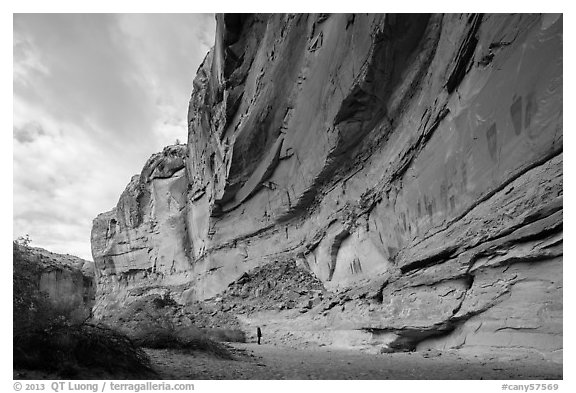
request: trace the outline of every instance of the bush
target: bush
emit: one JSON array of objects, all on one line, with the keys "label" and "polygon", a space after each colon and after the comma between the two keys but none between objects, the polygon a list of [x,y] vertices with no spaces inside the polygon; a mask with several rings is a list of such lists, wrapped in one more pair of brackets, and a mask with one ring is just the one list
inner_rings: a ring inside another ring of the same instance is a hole
[{"label": "bush", "polygon": [[46,327],[53,322],[67,317],[53,309],[47,296],[38,290],[38,284],[41,272],[38,264],[30,260],[28,247],[15,241],[13,244],[13,335],[16,336],[23,332],[27,331],[34,328],[41,328]]},{"label": "bush", "polygon": [[152,327],[146,330],[140,330],[138,336],[133,339],[134,343],[141,347],[155,349],[174,349],[186,352],[202,351],[224,359],[232,359],[231,354],[227,347],[220,343],[214,341],[201,331],[197,329],[191,329],[181,328],[183,329],[155,328]]},{"label": "bush", "polygon": [[28,247],[32,241],[29,235],[27,233],[26,235],[18,237],[16,241],[13,242],[17,244],[20,246],[27,247]]},{"label": "bush", "polygon": [[242,330],[238,329],[213,328],[212,328],[208,329],[204,329],[205,334],[209,339],[220,342],[233,342],[246,343],[246,335]]},{"label": "bush", "polygon": [[63,377],[71,378],[78,377],[85,379],[87,374],[95,374],[95,371],[103,370],[113,375],[132,378],[153,378],[156,374],[151,367],[148,356],[140,349],[126,336],[104,326],[90,324],[72,325],[62,320],[45,327],[27,330],[14,337],[14,367],[35,370],[40,370],[57,373]]},{"label": "bush", "polygon": [[134,378],[154,378],[155,374],[150,365],[149,359],[143,351],[134,345],[127,336],[103,326],[74,321],[73,310],[64,311],[55,309],[45,294],[39,291],[38,284],[41,271],[40,265],[31,257],[27,245],[13,242],[13,368],[54,372],[65,378],[90,378],[104,371],[115,376]]},{"label": "bush", "polygon": [[237,341],[242,339],[238,333],[226,333],[225,329],[216,334],[212,334],[195,326],[192,319],[194,316],[186,312],[184,308],[171,298],[168,293],[144,295],[140,292],[137,298],[116,312],[107,322],[129,336],[136,345],[146,348],[159,349],[176,349],[190,352],[195,351],[201,351],[212,354],[221,358],[231,359],[230,353],[225,345],[212,341]]}]

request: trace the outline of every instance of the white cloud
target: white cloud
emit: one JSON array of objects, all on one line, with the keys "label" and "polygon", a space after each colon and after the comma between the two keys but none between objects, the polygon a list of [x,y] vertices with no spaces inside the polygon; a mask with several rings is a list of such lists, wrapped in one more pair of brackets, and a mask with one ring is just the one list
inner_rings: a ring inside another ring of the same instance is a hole
[{"label": "white cloud", "polygon": [[[198,15],[174,14],[152,15],[148,14],[125,14],[118,16],[119,27],[134,62],[138,66],[142,81],[150,95],[154,98],[158,113],[157,120],[153,126],[153,132],[159,145],[172,144],[176,139],[187,140],[186,123],[188,99],[191,93],[192,83],[196,69],[209,49],[206,39],[213,41],[214,19],[212,15],[202,14]],[[166,49],[166,42],[171,43],[173,50],[167,56]],[[190,37],[194,37],[198,50],[190,46]]]},{"label": "white cloud", "polygon": [[42,74],[46,76],[49,74],[49,70],[44,65],[39,57],[39,51],[34,47],[34,43],[25,39],[15,31],[14,36],[13,52],[14,58],[13,76],[15,83],[19,83],[27,85],[29,82],[28,76],[31,74],[36,73]]},{"label": "white cloud", "polygon": [[[64,251],[70,244],[75,243],[75,248],[67,251],[85,258],[90,258],[89,236],[92,218],[99,212],[104,211],[113,206],[127,179],[115,176],[118,167],[124,163],[112,157],[104,160],[102,152],[95,144],[90,144],[74,124],[58,124],[47,114],[40,111],[29,110],[38,121],[37,125],[44,130],[43,134],[38,134],[31,140],[23,142],[15,139],[13,144],[14,152],[14,200],[14,236],[29,233],[35,245],[48,248],[54,251]],[[83,245],[82,249],[77,248],[79,243]]]},{"label": "white cloud", "polygon": [[30,234],[33,244],[57,252],[71,253],[90,260],[90,235],[92,219],[98,214],[112,208],[132,175],[139,172],[150,155],[176,139],[186,141],[186,113],[194,75],[208,48],[201,41],[214,32],[213,17],[193,15],[17,15],[14,19],[14,48],[13,229],[15,238],[26,233]]}]

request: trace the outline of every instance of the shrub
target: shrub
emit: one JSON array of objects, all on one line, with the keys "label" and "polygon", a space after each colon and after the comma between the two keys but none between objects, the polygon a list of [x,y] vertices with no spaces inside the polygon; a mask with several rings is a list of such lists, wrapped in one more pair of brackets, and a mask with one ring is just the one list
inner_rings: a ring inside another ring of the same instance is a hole
[{"label": "shrub", "polygon": [[156,328],[152,327],[148,329],[140,331],[137,337],[133,340],[136,345],[146,348],[157,349],[174,349],[186,352],[202,351],[224,359],[232,359],[231,353],[226,346],[211,339],[203,332],[197,329],[191,329],[181,328],[183,329]]},{"label": "shrub", "polygon": [[65,378],[77,378],[86,379],[95,376],[103,371],[116,376],[134,378],[153,378],[157,374],[152,370],[148,356],[125,335],[103,326],[73,321],[71,313],[58,310],[53,307],[46,295],[39,291],[38,285],[41,268],[30,256],[27,246],[13,242],[13,367],[18,368],[54,372]]},{"label": "shrub", "polygon": [[18,237],[16,241],[13,242],[24,247],[28,247],[32,241],[29,235],[27,233],[26,235]]},{"label": "shrub", "polygon": [[77,377],[85,378],[87,373],[92,375],[96,371],[103,370],[113,375],[134,378],[153,378],[157,374],[152,370],[148,356],[124,335],[106,327],[99,325],[88,324],[72,325],[62,320],[45,327],[27,330],[14,337],[14,367],[35,370],[41,370],[55,372],[64,377],[70,378]]},{"label": "shrub", "polygon": [[[176,302],[167,294],[153,294],[144,296],[140,293],[140,296],[117,312],[108,322],[113,326],[117,326],[119,330],[126,334],[140,347],[156,349],[176,349],[186,351],[202,351],[223,358],[231,359],[231,355],[225,345],[213,341],[211,336],[204,331],[194,326],[190,315],[185,312],[183,307]],[[220,342],[229,340],[216,340]]]},{"label": "shrub", "polygon": [[246,342],[246,335],[242,330],[238,329],[213,328],[212,328],[208,329],[204,329],[205,334],[209,339],[220,342],[237,342],[242,343]]},{"label": "shrub", "polygon": [[37,264],[29,260],[27,255],[28,247],[13,241],[13,333],[16,337],[21,331],[26,331],[35,327],[44,327],[57,320],[65,318],[65,316],[55,311],[52,307],[46,295],[39,291],[38,285],[40,274],[40,269]]}]

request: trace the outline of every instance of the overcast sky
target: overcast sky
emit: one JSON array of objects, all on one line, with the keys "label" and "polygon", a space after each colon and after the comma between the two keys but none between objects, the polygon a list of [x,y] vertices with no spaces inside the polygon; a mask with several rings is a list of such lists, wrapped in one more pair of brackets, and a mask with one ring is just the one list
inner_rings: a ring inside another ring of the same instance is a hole
[{"label": "overcast sky", "polygon": [[29,233],[33,245],[55,252],[72,254],[91,260],[90,234],[93,217],[114,207],[132,175],[139,173],[149,156],[178,139],[184,143],[187,138],[186,119],[193,78],[200,63],[213,43],[215,26],[214,16],[207,14],[15,14],[14,19],[14,33],[13,182],[13,225],[14,237]]}]

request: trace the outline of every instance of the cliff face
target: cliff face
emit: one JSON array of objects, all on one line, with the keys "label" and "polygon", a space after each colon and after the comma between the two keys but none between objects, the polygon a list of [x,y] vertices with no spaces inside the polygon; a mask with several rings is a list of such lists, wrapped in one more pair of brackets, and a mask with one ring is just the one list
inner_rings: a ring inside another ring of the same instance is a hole
[{"label": "cliff face", "polygon": [[53,253],[43,249],[14,244],[14,256],[13,261],[14,275],[14,311],[15,329],[25,326],[28,320],[33,321],[37,306],[27,307],[33,303],[33,299],[45,299],[45,303],[55,315],[64,315],[74,322],[81,322],[90,318],[95,299],[96,285],[94,278],[94,263],[74,256]]},{"label": "cliff face", "polygon": [[215,45],[198,70],[189,109],[188,147],[174,146],[151,158],[140,176],[132,179],[115,209],[94,219],[92,245],[98,280],[97,315],[104,316],[130,301],[131,293],[167,291],[180,303],[214,298],[244,273],[269,263],[292,261],[313,274],[338,299],[300,316],[293,329],[355,332],[389,350],[424,348],[529,348],[561,360],[562,338],[562,17],[549,15],[315,15],[218,15]]},{"label": "cliff face", "polygon": [[172,275],[177,279],[184,272],[182,280],[187,281],[186,273],[190,266],[186,218],[186,197],[188,185],[184,164],[186,149],[184,145],[167,146],[162,152],[150,157],[141,174],[133,177],[121,196],[117,205],[112,211],[101,214],[94,220],[91,238],[93,255],[96,266],[96,279],[98,283],[98,300],[94,309],[94,316],[100,317],[109,312],[113,313],[121,307],[133,288],[150,286],[157,287],[157,283],[169,285],[173,283]]}]

